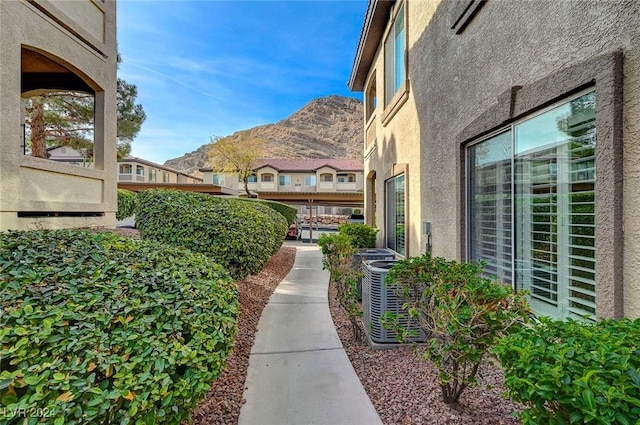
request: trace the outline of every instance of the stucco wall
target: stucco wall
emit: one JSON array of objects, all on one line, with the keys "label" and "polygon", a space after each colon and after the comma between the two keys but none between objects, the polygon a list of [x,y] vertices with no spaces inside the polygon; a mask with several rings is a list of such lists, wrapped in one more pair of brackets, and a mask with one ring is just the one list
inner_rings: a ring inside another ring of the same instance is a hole
[{"label": "stucco wall", "polygon": [[48,9],[53,11],[58,16],[65,15],[70,19],[65,19],[67,25],[72,25],[76,27],[76,31],[81,34],[86,32],[87,38],[92,37],[98,46],[105,42],[105,14],[101,7],[101,2],[89,0],[75,1],[59,1],[41,0],[38,2]]},{"label": "stucco wall", "polygon": [[[405,173],[406,223],[406,251],[408,256],[419,255],[425,251],[425,242],[422,237],[421,225],[424,207],[420,200],[423,182],[420,154],[421,136],[419,113],[416,106],[412,83],[399,91],[386,107],[384,96],[384,54],[382,50],[385,38],[383,36],[378,49],[378,53],[372,64],[365,86],[366,88],[375,75],[376,81],[377,105],[370,120],[370,125],[376,128],[375,142],[365,149],[365,176],[369,176],[375,171],[375,223],[367,218],[369,223],[381,229],[385,229],[385,181],[401,173]],[[425,27],[438,3],[420,2],[417,7],[410,3],[406,5],[408,18],[406,33],[408,47],[412,46],[419,41],[419,33],[413,28]],[[365,204],[370,205],[374,203],[372,191],[365,191]],[[383,245],[384,232],[378,232],[378,244]],[[410,65],[412,60],[408,54]],[[389,31],[387,27],[385,34]]]},{"label": "stucco wall", "polygon": [[[47,13],[54,13],[56,8],[49,2],[1,1],[0,6],[0,140],[0,230],[34,228],[33,218],[18,217],[17,213],[44,212],[35,227],[72,227],[85,225],[115,227],[116,195],[116,91],[116,10],[114,1],[103,2],[104,22],[102,39],[88,44],[82,37],[88,28],[69,22],[69,28],[78,32],[74,34],[63,28]],[[21,141],[23,121],[21,91],[21,45],[52,57],[74,72],[96,91],[95,104],[96,112],[95,139],[105,142],[96,143],[94,171],[43,159],[24,156]],[[90,218],[50,216],[52,212],[77,213],[95,212],[103,215]],[[61,201],[61,187],[73,191],[73,197]],[[70,17],[53,15],[66,23]],[[48,180],[41,174],[53,176]],[[90,181],[89,185],[78,183]]]},{"label": "stucco wall", "polygon": [[[616,187],[620,195],[600,195],[599,200],[608,199],[621,206],[598,205],[605,218],[598,235],[608,251],[599,253],[598,286],[607,290],[598,293],[598,308],[601,315],[640,317],[640,203],[640,80],[640,3],[631,0],[591,2],[566,0],[514,1],[488,0],[459,35],[452,27],[466,1],[407,1],[407,54],[408,86],[405,102],[388,122],[384,124],[384,64],[381,39],[365,88],[376,71],[378,102],[373,123],[376,128],[376,145],[365,150],[365,175],[376,172],[376,225],[384,228],[384,181],[400,169],[399,165],[407,164],[407,219],[408,255],[419,255],[425,251],[426,238],[421,231],[421,221],[432,221],[433,254],[450,258],[465,259],[465,143],[483,133],[471,134],[470,128],[481,128],[480,122],[505,104],[509,120],[557,101],[591,83],[580,79],[590,73],[584,66],[597,57],[615,64],[614,57],[621,57],[621,78],[622,95],[609,87],[607,96],[599,98],[598,108],[618,111],[612,115],[598,113],[598,131],[620,131],[622,140],[614,134],[601,134],[597,137],[615,139],[608,147],[623,152],[607,152],[607,169],[599,169],[599,181]],[[602,120],[621,116],[621,126]],[[522,97],[515,96],[520,85],[526,89]],[[366,202],[371,208],[372,194],[366,191]],[[593,84],[601,77],[593,75]],[[618,78],[612,68],[611,78]],[[552,75],[567,76],[554,79]]]},{"label": "stucco wall", "polygon": [[[637,259],[640,254],[640,211],[637,207],[640,187],[640,153],[637,142],[640,131],[638,124],[640,91],[640,7],[637,2],[589,2],[587,8],[584,1],[488,1],[462,33],[457,35],[450,27],[458,2],[441,2],[432,19],[409,51],[409,72],[412,92],[419,114],[419,135],[423,142],[420,152],[422,207],[425,216],[432,220],[434,253],[453,258],[464,257],[464,150],[459,137],[462,130],[499,102],[498,98],[514,86],[531,86],[553,74],[599,56],[622,51],[624,74],[623,81],[624,99],[612,101],[622,101],[624,161],[609,164],[618,169],[624,165],[624,315],[640,317],[640,268]],[[555,87],[541,87],[538,83],[534,97],[538,97],[541,107],[558,99]],[[410,22],[423,21],[426,14],[418,12],[423,3],[410,3]],[[566,95],[583,83],[577,79],[574,87],[568,82]],[[419,31],[419,26],[411,23],[410,31]],[[599,254],[598,262],[611,261]],[[597,279],[610,278],[603,273]],[[598,132],[612,127],[599,127]],[[600,280],[598,286],[609,284]]]}]

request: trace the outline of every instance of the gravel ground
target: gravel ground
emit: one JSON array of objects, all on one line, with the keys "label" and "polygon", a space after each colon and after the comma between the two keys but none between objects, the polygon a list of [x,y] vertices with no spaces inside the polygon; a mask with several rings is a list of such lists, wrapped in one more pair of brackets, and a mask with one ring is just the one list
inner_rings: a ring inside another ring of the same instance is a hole
[{"label": "gravel ground", "polygon": [[[397,348],[383,351],[373,351],[367,343],[354,340],[350,321],[345,312],[338,305],[332,284],[329,291],[330,310],[339,335],[355,370],[384,423],[388,425],[422,424],[427,425],[517,425],[521,423],[512,417],[512,413],[520,410],[521,406],[503,398],[503,375],[499,367],[488,365],[481,369],[482,376],[478,386],[466,389],[457,406],[452,406],[442,403],[437,372],[428,362],[419,360],[416,352],[410,347]],[[292,267],[295,257],[295,248],[285,246],[271,258],[263,272],[238,283],[240,296],[241,312],[238,325],[239,329],[233,354],[227,359],[227,367],[213,384],[208,394],[195,411],[193,417],[195,424],[237,424],[241,406],[245,402],[242,398],[249,359],[249,355],[260,316],[271,294]],[[133,236],[135,231],[120,232]]]}]

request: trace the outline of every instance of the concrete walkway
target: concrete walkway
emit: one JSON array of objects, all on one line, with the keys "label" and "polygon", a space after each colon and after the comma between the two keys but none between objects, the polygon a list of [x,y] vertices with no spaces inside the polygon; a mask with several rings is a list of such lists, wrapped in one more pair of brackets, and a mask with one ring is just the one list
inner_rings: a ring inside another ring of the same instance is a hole
[{"label": "concrete walkway", "polygon": [[297,250],[294,266],[272,295],[260,318],[256,339],[251,351],[244,395],[246,402],[240,410],[239,425],[303,425],[318,424],[372,425],[383,424],[361,384],[343,348],[334,326],[328,307],[328,290],[329,273],[321,269],[322,254],[316,245],[293,243]]}]

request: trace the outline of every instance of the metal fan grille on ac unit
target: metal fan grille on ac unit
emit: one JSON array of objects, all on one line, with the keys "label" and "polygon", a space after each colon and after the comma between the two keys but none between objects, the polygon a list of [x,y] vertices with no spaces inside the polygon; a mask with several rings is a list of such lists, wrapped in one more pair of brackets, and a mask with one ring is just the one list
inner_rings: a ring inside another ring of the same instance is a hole
[{"label": "metal fan grille on ac unit", "polygon": [[[367,330],[372,341],[378,343],[392,343],[397,342],[395,332],[385,329],[380,322],[380,319],[385,312],[389,311],[395,314],[406,313],[402,308],[402,301],[397,298],[395,287],[386,287],[384,281],[388,271],[396,260],[378,260],[376,261],[367,261],[363,262],[363,266],[365,273],[362,285],[363,293],[363,323]],[[417,328],[411,327],[419,331],[419,336],[411,341],[422,342],[426,339],[424,332]],[[400,320],[400,324],[406,328],[409,324],[409,320],[406,318]]]}]

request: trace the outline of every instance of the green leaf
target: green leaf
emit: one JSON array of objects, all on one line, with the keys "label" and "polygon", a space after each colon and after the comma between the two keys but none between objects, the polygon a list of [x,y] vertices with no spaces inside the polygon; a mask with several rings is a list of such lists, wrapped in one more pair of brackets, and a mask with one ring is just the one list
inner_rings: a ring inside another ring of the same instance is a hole
[{"label": "green leaf", "polygon": [[[41,378],[41,377],[34,375],[29,375],[31,376],[26,376],[23,378],[24,382],[28,385],[36,385],[40,382]],[[2,386],[0,383],[0,388],[1,390]]]},{"label": "green leaf", "polygon": [[615,416],[617,422],[622,425],[631,425],[631,423],[627,418],[627,417],[620,413],[616,413]]},{"label": "green leaf", "polygon": [[595,398],[592,391],[589,389],[585,389],[582,393],[582,398],[586,405],[589,411],[595,411]]},{"label": "green leaf", "polygon": [[583,416],[581,412],[575,411],[570,414],[570,416],[569,420],[571,424],[578,423],[583,420]]},{"label": "green leaf", "polygon": [[129,409],[129,414],[131,417],[135,417],[138,412],[138,406],[135,404],[133,404]]},{"label": "green leaf", "polygon": [[26,328],[22,327],[18,327],[14,329],[14,333],[19,336],[23,336],[28,334],[29,332]]}]

